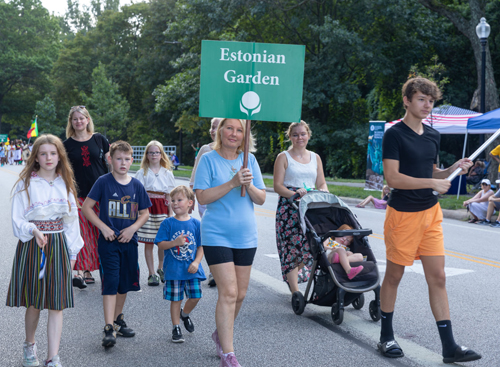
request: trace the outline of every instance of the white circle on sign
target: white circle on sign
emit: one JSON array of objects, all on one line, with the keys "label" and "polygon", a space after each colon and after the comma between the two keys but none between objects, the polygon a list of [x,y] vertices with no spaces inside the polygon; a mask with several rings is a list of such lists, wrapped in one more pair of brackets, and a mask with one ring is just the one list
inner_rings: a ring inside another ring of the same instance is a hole
[{"label": "white circle on sign", "polygon": [[248,109],[251,110],[255,109],[260,103],[260,98],[257,93],[253,92],[254,91],[249,91],[244,94],[241,101],[243,106]]}]

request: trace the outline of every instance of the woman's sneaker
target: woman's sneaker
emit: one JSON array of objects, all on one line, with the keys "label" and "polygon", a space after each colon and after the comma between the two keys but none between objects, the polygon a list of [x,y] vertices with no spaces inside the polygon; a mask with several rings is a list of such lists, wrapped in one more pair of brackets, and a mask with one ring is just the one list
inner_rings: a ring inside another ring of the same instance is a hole
[{"label": "woman's sneaker", "polygon": [[22,365],[25,367],[32,367],[39,366],[40,364],[37,355],[37,348],[36,343],[23,342],[23,361]]},{"label": "woman's sneaker", "polygon": [[116,343],[116,333],[113,327],[113,325],[109,324],[107,324],[104,328],[102,343],[102,346],[107,347],[111,347],[115,345]]},{"label": "woman's sneaker", "polygon": [[126,322],[124,320],[124,315],[120,314],[114,322],[114,328],[115,330],[117,335],[119,335],[123,337],[134,337],[135,335],[135,331],[128,327],[127,326]]},{"label": "woman's sneaker", "polygon": [[212,339],[216,345],[216,347],[217,355],[220,357],[218,358],[222,358],[223,352],[222,347],[221,347],[219,338],[217,328],[212,335]]},{"label": "woman's sneaker", "polygon": [[154,274],[148,277],[148,286],[158,286],[159,284],[160,279],[158,275]]},{"label": "woman's sneaker", "polygon": [[220,367],[241,367],[236,358],[234,353],[232,352],[231,352],[227,354],[223,354],[221,358]]},{"label": "woman's sneaker", "polygon": [[62,367],[62,364],[60,363],[60,359],[58,355],[56,355],[49,361],[46,360],[44,363],[44,367]]}]

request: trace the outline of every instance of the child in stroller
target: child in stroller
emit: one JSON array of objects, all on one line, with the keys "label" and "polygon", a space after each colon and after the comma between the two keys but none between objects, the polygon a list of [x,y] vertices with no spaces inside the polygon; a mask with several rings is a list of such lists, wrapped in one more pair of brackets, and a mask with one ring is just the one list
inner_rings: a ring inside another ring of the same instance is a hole
[{"label": "child in stroller", "polygon": [[[355,237],[351,236],[344,236],[342,237],[328,238],[324,243],[328,260],[332,264],[340,263],[347,275],[349,280],[351,280],[362,271],[364,267],[361,265],[354,267],[349,266],[351,262],[363,262],[363,255],[360,253],[352,253],[349,247]],[[341,231],[346,230],[352,230],[353,228],[346,224],[344,224],[337,229]]]}]

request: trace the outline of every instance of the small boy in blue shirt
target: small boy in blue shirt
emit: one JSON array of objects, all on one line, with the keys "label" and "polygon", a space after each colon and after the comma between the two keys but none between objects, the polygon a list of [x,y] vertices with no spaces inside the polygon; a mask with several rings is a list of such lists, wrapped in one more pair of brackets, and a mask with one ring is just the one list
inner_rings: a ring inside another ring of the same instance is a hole
[{"label": "small boy in blue shirt", "polygon": [[[133,160],[133,150],[128,142],[118,141],[110,145],[110,159],[113,171],[102,176],[95,182],[82,207],[83,214],[100,230],[98,244],[105,324],[102,345],[106,347],[112,347],[116,342],[116,334],[125,337],[133,337],[136,333],[124,322],[123,309],[128,291],[140,291],[139,278],[138,249],[137,232],[149,218],[148,208],[152,205],[147,193],[140,181],[129,176],[128,172]],[[99,218],[93,210],[93,207],[99,201]]]},{"label": "small boy in blue shirt", "polygon": [[[204,271],[200,263],[203,257],[203,250],[201,244],[200,221],[190,217],[189,210],[194,202],[194,192],[186,186],[178,186],[170,192],[172,209],[175,215],[164,220],[159,229],[154,242],[158,245],[158,248],[164,250],[164,259],[163,268],[165,276],[164,299],[171,301],[170,312],[173,326],[172,341],[176,343],[185,342],[179,325],[181,318],[187,331],[191,333],[194,331],[194,326],[189,315],[195,307],[202,296],[201,281],[206,279]],[[182,310],[181,306],[185,292],[188,298]]]}]

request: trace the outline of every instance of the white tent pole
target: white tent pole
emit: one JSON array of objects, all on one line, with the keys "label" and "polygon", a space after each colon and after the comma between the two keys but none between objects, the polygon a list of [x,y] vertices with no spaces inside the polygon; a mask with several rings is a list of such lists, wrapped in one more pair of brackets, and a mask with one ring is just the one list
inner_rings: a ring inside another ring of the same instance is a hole
[{"label": "white tent pole", "polygon": [[[466,149],[468,134],[468,130],[466,130],[466,133],[464,139],[464,145],[463,150],[462,159],[465,158]],[[460,175],[459,180],[459,182],[457,194],[457,200],[459,199],[459,195],[461,190],[461,183],[463,175]]]}]

